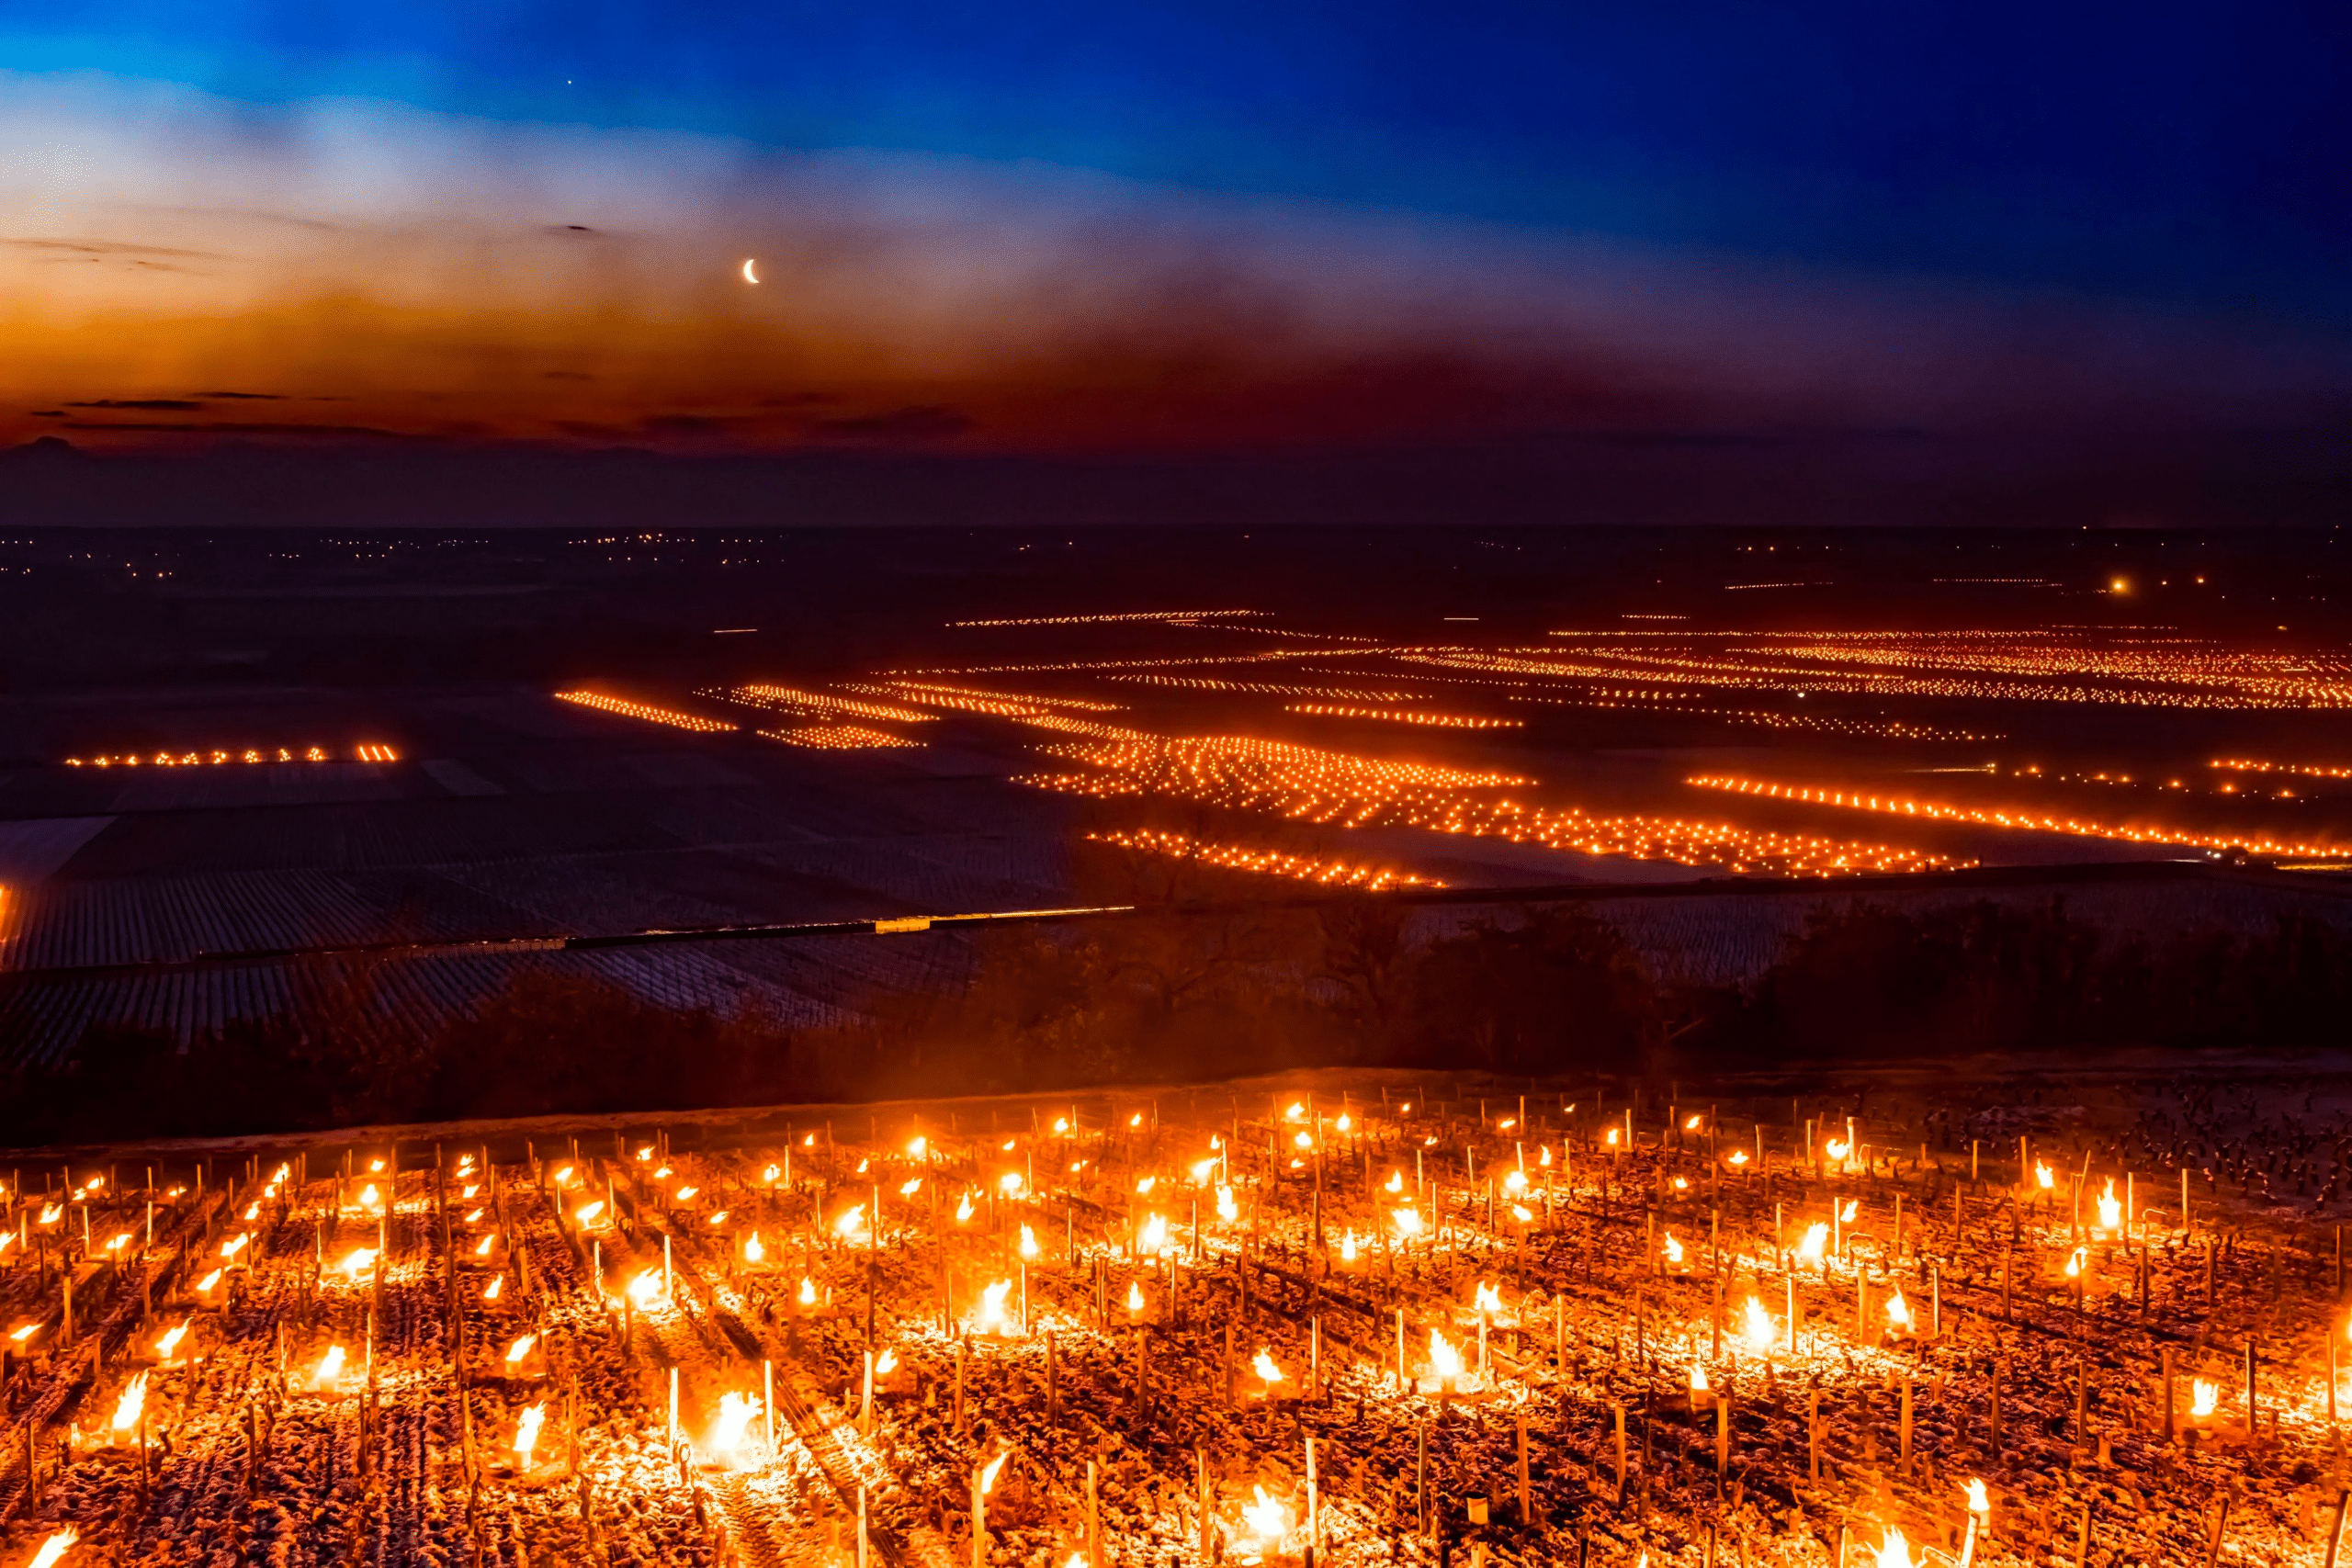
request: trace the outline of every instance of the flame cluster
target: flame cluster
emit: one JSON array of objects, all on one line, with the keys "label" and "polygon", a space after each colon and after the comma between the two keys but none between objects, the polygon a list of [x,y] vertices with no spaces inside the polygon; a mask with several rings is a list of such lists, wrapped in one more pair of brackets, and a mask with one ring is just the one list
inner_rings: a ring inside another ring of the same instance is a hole
[{"label": "flame cluster", "polygon": [[1132,851],[1185,860],[1220,868],[1279,876],[1326,886],[1353,887],[1377,892],[1394,886],[1442,887],[1444,883],[1407,873],[1335,859],[1326,859],[1232,844],[1215,844],[1176,832],[1154,829],[1089,832],[1088,840]]},{"label": "flame cluster", "polygon": [[1286,711],[1305,715],[1344,717],[1431,727],[1475,729],[1523,728],[1523,720],[1406,709],[1386,709],[1323,703],[1295,703],[1286,705]]},{"label": "flame cluster", "polygon": [[[93,766],[97,768],[150,766],[171,767],[301,762],[319,763],[335,760],[325,748],[311,745],[298,754],[292,748],[215,748],[201,751],[171,752],[160,750],[149,758],[134,753],[101,754],[86,759],[77,756],[64,758],[63,765],[71,767]],[[400,760],[393,747],[365,742],[355,749],[355,760],[365,761],[391,761]]]},{"label": "flame cluster", "polygon": [[695,715],[583,690],[554,693],[556,698],[599,711],[696,732],[724,732],[738,729],[740,726]]}]

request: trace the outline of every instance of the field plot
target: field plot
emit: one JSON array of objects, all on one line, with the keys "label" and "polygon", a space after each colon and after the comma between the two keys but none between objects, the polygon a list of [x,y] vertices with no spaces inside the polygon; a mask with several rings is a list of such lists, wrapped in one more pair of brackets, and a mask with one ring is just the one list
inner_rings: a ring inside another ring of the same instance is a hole
[{"label": "field plot", "polygon": [[12,1561],[159,1563],[854,1563],[1523,1562],[1789,1564],[2324,1562],[2342,1525],[2342,1254],[2313,1217],[2341,1209],[2335,1120],[2158,1079],[2115,1083],[2089,1107],[1990,1106],[1905,1094],[1681,1105],[1462,1080],[1326,1077],[1295,1086],[783,1112],[675,1129],[510,1129],[391,1143],[328,1139],[204,1161],[137,1152],[17,1171],[0,1283],[7,1342],[0,1491]]}]

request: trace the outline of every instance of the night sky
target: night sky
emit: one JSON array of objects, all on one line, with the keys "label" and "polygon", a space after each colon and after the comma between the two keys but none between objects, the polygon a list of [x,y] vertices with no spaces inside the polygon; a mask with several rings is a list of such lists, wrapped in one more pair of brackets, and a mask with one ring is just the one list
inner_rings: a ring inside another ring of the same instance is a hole
[{"label": "night sky", "polygon": [[979,471],[1225,471],[1334,499],[1419,473],[1421,505],[1471,473],[1518,475],[1515,504],[1574,521],[1582,497],[1619,516],[1723,514],[1758,490],[1854,521],[1996,519],[2010,504],[2047,520],[2317,519],[2338,507],[2352,399],[2352,26],[2341,6],[1598,7],[1281,4],[759,6],[119,1],[0,14],[0,446],[56,434],[91,454],[233,452],[248,467],[356,449],[413,464],[618,448],[736,465],[807,453]]}]

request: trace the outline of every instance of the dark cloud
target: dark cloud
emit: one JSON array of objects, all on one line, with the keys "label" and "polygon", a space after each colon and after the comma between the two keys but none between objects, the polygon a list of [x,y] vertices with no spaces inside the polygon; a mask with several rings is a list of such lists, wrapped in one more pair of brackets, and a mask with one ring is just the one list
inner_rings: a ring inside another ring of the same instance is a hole
[{"label": "dark cloud", "polygon": [[200,392],[193,395],[199,398],[223,400],[287,400],[283,395],[232,390],[216,390]]},{"label": "dark cloud", "polygon": [[548,225],[544,231],[551,235],[563,236],[580,235],[597,236],[599,231],[589,226],[578,224]]},{"label": "dark cloud", "polygon": [[0,243],[33,250],[62,252],[89,256],[105,255],[220,259],[220,253],[165,247],[141,245],[118,242],[34,238],[4,238]]},{"label": "dark cloud", "polygon": [[155,412],[192,412],[200,410],[205,406],[201,401],[186,399],[144,399],[124,400],[103,399],[68,402],[64,406],[74,409],[114,409]]},{"label": "dark cloud", "polygon": [[65,410],[60,409],[41,410],[28,411],[30,417],[57,418],[66,417]]},{"label": "dark cloud", "polygon": [[893,444],[939,441],[963,434],[974,428],[972,418],[948,404],[914,405],[874,415],[813,421],[807,426],[808,434],[818,439]]},{"label": "dark cloud", "polygon": [[[73,421],[66,428],[84,431],[258,435],[288,435],[311,437],[368,437],[406,441],[418,439],[403,432],[368,426],[213,421],[170,423],[156,423]],[[133,407],[137,404],[119,404],[108,406]]]}]

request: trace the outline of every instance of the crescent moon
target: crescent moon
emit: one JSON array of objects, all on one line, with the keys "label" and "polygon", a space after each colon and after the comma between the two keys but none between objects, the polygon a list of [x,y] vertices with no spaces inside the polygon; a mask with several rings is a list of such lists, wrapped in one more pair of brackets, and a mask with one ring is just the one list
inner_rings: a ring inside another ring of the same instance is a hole
[{"label": "crescent moon", "polygon": [[741,272],[746,282],[756,285],[761,281],[755,272],[755,258],[748,259],[742,264]]}]

